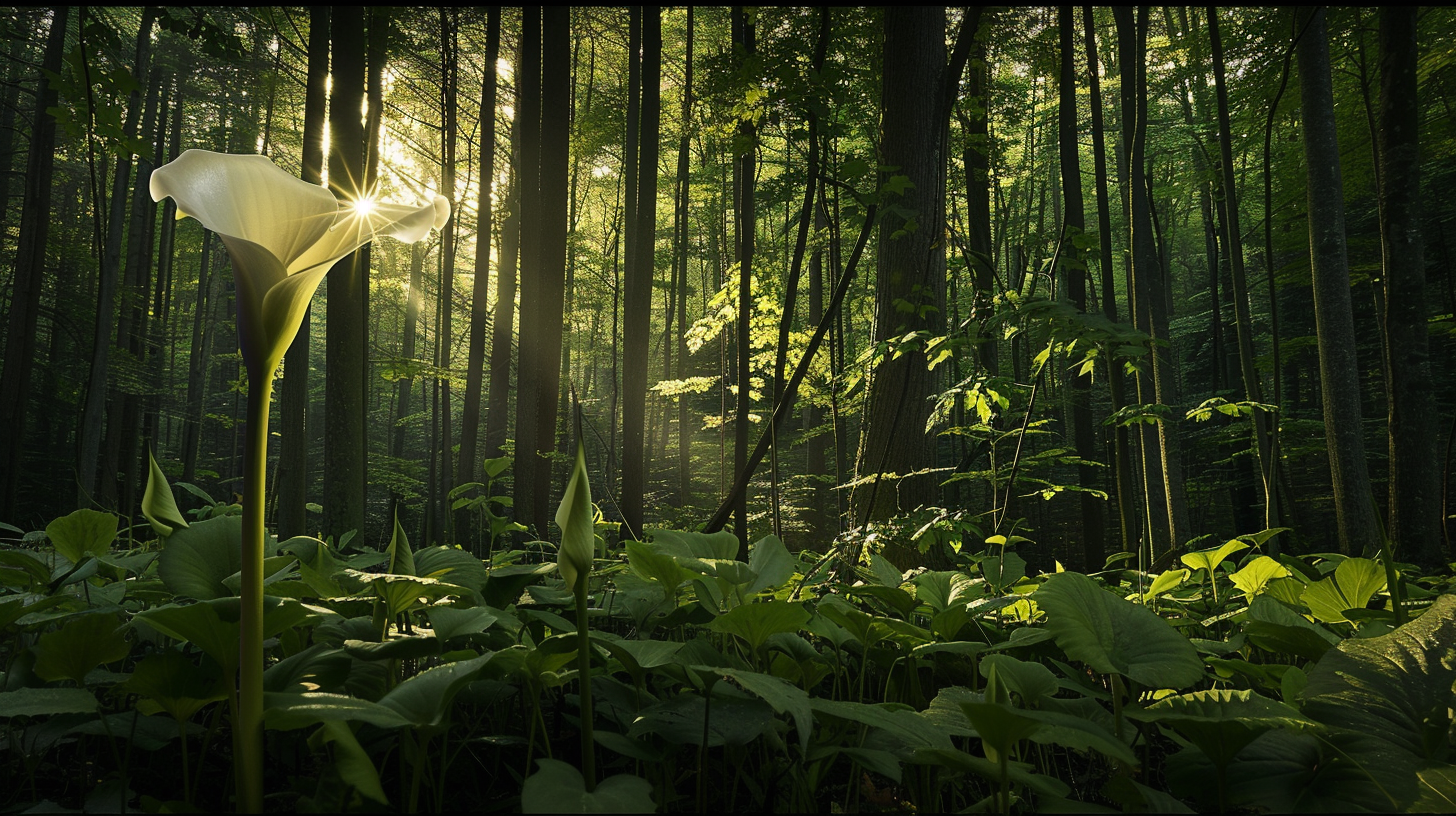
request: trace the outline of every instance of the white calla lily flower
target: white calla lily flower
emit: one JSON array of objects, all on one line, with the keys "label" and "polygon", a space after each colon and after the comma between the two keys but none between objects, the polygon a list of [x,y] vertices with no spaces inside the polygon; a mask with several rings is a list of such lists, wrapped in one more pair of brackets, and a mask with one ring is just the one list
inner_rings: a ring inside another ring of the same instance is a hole
[{"label": "white calla lily flower", "polygon": [[154,201],[170,196],[176,202],[178,218],[193,217],[220,236],[232,259],[238,294],[240,346],[251,376],[271,376],[297,332],[309,302],[325,274],[338,260],[380,236],[389,236],[410,244],[424,238],[432,228],[441,228],[450,216],[450,203],[443,195],[422,206],[375,203],[371,198],[355,202],[341,200],[328,190],[292,176],[262,155],[232,155],[192,149],[152,173],[149,188]]}]

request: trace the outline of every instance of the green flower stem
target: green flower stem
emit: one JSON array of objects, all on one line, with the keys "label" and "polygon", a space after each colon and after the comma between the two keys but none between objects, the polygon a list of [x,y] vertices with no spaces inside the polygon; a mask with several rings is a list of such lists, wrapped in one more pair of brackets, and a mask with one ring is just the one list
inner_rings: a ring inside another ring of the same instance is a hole
[{"label": "green flower stem", "polygon": [[265,488],[269,410],[272,380],[271,371],[262,375],[249,371],[244,462],[240,619],[240,669],[238,683],[238,715],[234,728],[238,812],[263,812],[263,705],[262,701],[263,647],[263,581]]},{"label": "green flower stem", "polygon": [[589,573],[583,572],[578,576],[574,590],[576,606],[578,672],[580,685],[580,701],[582,753],[582,770],[587,793],[594,792],[596,783],[593,726],[593,712],[590,669],[591,655],[587,603]]}]

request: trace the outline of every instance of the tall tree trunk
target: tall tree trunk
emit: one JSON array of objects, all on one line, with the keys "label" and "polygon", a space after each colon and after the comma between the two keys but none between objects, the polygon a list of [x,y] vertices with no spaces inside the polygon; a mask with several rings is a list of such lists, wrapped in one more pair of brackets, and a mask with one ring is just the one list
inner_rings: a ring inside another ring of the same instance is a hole
[{"label": "tall tree trunk", "polygon": [[509,428],[512,361],[515,357],[512,346],[514,331],[517,288],[517,268],[520,251],[520,181],[523,175],[517,170],[521,127],[519,116],[512,128],[508,162],[511,168],[508,180],[508,190],[505,196],[499,237],[501,250],[497,271],[496,294],[491,326],[490,381],[487,407],[485,441],[486,458],[496,458],[502,456]]},{"label": "tall tree trunk", "polygon": [[650,353],[651,293],[655,274],[656,204],[660,124],[661,7],[643,6],[642,13],[641,93],[638,148],[635,221],[628,222],[629,259],[625,272],[623,347],[624,360],[622,394],[622,481],[620,499],[625,527],[623,535],[636,537],[642,534],[645,481],[645,429],[647,370]]},{"label": "tall tree trunk", "polygon": [[[453,540],[453,515],[448,507],[455,474],[451,456],[453,449],[453,420],[451,406],[450,370],[452,362],[454,287],[457,219],[452,218],[441,228],[441,275],[439,295],[440,315],[437,329],[436,366],[440,375],[435,381],[440,403],[440,435],[437,446],[440,482],[431,498],[440,544]],[[458,102],[458,8],[442,8],[440,12],[442,47],[441,107],[442,113],[442,191],[452,202],[456,202],[457,186],[455,169]],[[468,469],[471,465],[463,461],[461,467]],[[489,184],[482,184],[481,189],[488,190]]]},{"label": "tall tree trunk", "polygon": [[1378,131],[1382,265],[1384,270],[1389,390],[1389,537],[1400,545],[1405,556],[1432,567],[1440,561],[1443,542],[1439,469],[1433,440],[1438,438],[1427,330],[1425,267],[1421,230],[1420,112],[1417,101],[1417,7],[1387,6],[1379,10],[1380,87]]},{"label": "tall tree trunk", "polygon": [[542,323],[542,237],[543,211],[541,174],[542,138],[542,97],[541,74],[542,62],[541,17],[539,8],[527,7],[523,13],[520,55],[516,79],[517,94],[516,117],[520,123],[518,182],[520,189],[520,327],[518,343],[516,430],[514,454],[514,506],[518,522],[535,528],[532,533],[539,538],[547,537],[549,530],[538,524],[536,471],[547,466],[537,455],[540,444],[536,408],[543,385],[542,375],[548,365],[554,368],[555,360],[542,354],[545,329]]},{"label": "tall tree trunk", "polygon": [[[311,315],[306,312],[299,330],[285,355],[279,406],[281,444],[277,478],[278,500],[276,522],[280,538],[306,534],[309,528],[306,508],[309,477],[307,414],[311,334]],[[323,131],[327,116],[330,24],[328,6],[310,6],[306,88],[302,145],[301,178],[312,184],[321,184],[324,159]]]},{"label": "tall tree trunk", "polygon": [[[1262,388],[1256,368],[1248,286],[1245,271],[1241,227],[1231,145],[1231,129],[1222,42],[1218,26],[1217,9],[1211,6],[1207,10],[1217,97],[1223,196],[1225,254],[1230,264],[1238,339],[1240,370],[1246,400],[1263,403]],[[1271,528],[1279,525],[1280,515],[1277,500],[1274,441],[1269,429],[1273,418],[1256,408],[1253,415],[1253,425],[1258,451],[1265,502],[1265,528]]]},{"label": "tall tree trunk", "polygon": [[[465,484],[476,479],[480,469],[477,453],[481,394],[485,357],[485,340],[487,331],[492,222],[492,192],[495,180],[496,113],[498,89],[497,65],[499,54],[501,12],[497,5],[487,9],[487,40],[484,78],[480,111],[480,136],[479,151],[481,166],[477,212],[476,244],[467,365],[467,379],[463,405],[462,427],[457,484]],[[457,528],[463,519],[457,517]]]},{"label": "tall tree trunk", "polygon": [[[674,258],[678,268],[677,309],[679,316],[679,329],[675,337],[678,347],[676,377],[681,381],[688,376],[686,328],[689,324],[687,320],[688,216],[690,181],[689,153],[693,96],[693,41],[694,27],[693,10],[690,5],[687,9],[682,117],[682,133],[678,150],[677,173],[678,188],[675,206],[675,239]],[[691,445],[692,433],[687,395],[680,395],[677,400],[678,422],[678,481],[677,506],[684,507],[690,504],[692,493]]]},{"label": "tall tree trunk", "polygon": [[[1098,213],[1100,301],[1103,312],[1109,321],[1118,322],[1118,313],[1114,277],[1111,219],[1106,160],[1106,149],[1100,83],[1100,68],[1096,40],[1096,27],[1092,6],[1083,6],[1083,17],[1086,56],[1088,63],[1089,97],[1092,126],[1094,169]],[[1128,428],[1124,425],[1117,425],[1111,431],[1114,494],[1117,505],[1119,538],[1123,552],[1132,550],[1136,539],[1138,526],[1135,508],[1135,485],[1132,472],[1132,459]],[[1107,365],[1112,414],[1120,410],[1126,405],[1124,371],[1121,361],[1113,359]]]},{"label": "tall tree trunk", "polygon": [[[945,178],[942,89],[946,71],[944,7],[915,7],[885,13],[879,165],[901,168],[893,174],[909,180],[879,223],[874,339],[877,344],[922,329],[934,337],[943,333],[945,304],[944,207]],[[936,375],[927,368],[924,347],[899,348],[897,356],[878,362],[869,383],[857,471],[862,483],[853,493],[854,521],[860,525],[911,510],[937,492],[933,476],[912,474],[934,467],[936,460],[935,436],[925,430],[925,405],[936,389]],[[902,570],[918,565],[924,557],[912,543],[893,541],[884,550],[885,557]],[[915,212],[915,229],[907,230],[905,211]],[[890,172],[881,171],[880,186],[892,181]],[[904,93],[905,88],[931,89],[929,93]]]},{"label": "tall tree trunk", "polygon": [[[1060,271],[1066,283],[1069,298],[1078,311],[1087,311],[1087,273],[1086,252],[1076,244],[1086,229],[1078,142],[1074,24],[1073,7],[1062,5],[1059,9],[1060,48],[1059,107],[1059,152],[1063,199],[1063,230],[1061,254],[1065,260]],[[1071,387],[1073,437],[1078,457],[1088,464],[1079,465],[1079,483],[1089,491],[1097,485],[1095,441],[1091,410],[1091,371],[1074,378]],[[1105,556],[1104,525],[1101,501],[1088,491],[1080,494],[1083,542],[1083,569],[1090,572],[1101,568]]]},{"label": "tall tree trunk", "polygon": [[570,14],[565,6],[551,6],[544,9],[542,25],[542,53],[554,56],[542,62],[541,87],[540,236],[539,272],[541,297],[538,312],[542,333],[540,353],[541,374],[534,412],[537,424],[536,451],[539,458],[535,474],[535,521],[538,532],[544,533],[555,508],[552,503],[550,457],[556,448],[554,440],[560,383],[559,359],[563,340],[563,316],[569,188],[571,100],[570,61],[560,56],[570,52]]},{"label": "tall tree trunk", "polygon": [[[752,120],[744,118],[738,124],[738,153],[734,162],[735,259],[739,273],[737,289],[736,372],[737,393],[734,426],[734,473],[741,473],[747,468],[751,394],[751,354],[750,331],[752,308],[751,286],[756,224],[755,204],[756,154],[758,143],[757,128]],[[732,12],[732,30],[735,54],[741,51],[744,66],[756,55],[756,26],[743,7],[735,6]],[[748,524],[747,489],[736,496],[734,532],[739,540],[739,560],[746,560],[748,552]]]},{"label": "tall tree trunk", "polygon": [[[336,540],[350,530],[363,532],[365,521],[366,477],[366,344],[368,267],[362,251],[357,251],[338,261],[327,275],[327,303],[325,401],[324,415],[325,455],[328,467],[324,469],[324,532]],[[353,200],[366,193],[357,186],[366,174],[367,149],[364,126],[359,114],[364,102],[366,67],[365,10],[360,7],[333,7],[331,14],[332,90],[328,117],[332,149],[328,158],[329,186],[340,199]]]},{"label": "tall tree trunk", "polygon": [[61,71],[69,7],[57,7],[52,15],[38,83],[24,181],[24,197],[12,288],[11,303],[7,317],[4,367],[0,371],[0,415],[7,418],[7,432],[0,435],[0,516],[17,521],[17,501],[24,468],[22,454],[30,384],[36,352],[35,336],[46,265],[46,248],[49,236],[56,121],[47,111],[57,105],[57,94],[48,77]]},{"label": "tall tree trunk", "polygon": [[1349,280],[1342,184],[1324,8],[1301,10],[1300,20],[1307,23],[1296,47],[1300,81],[1303,141],[1307,179],[1307,200],[1316,329],[1318,341],[1326,438],[1341,550],[1355,556],[1378,541],[1379,525],[1374,512],[1361,432],[1360,387]]},{"label": "tall tree trunk", "polygon": [[[129,187],[132,158],[130,150],[123,150],[116,163],[105,240],[102,251],[91,364],[85,395],[80,433],[79,488],[78,503],[85,505],[98,499],[115,502],[115,472],[99,473],[98,468],[102,446],[109,378],[109,359],[112,352],[117,290],[120,283],[126,195]],[[136,40],[133,73],[138,85],[129,96],[123,134],[128,141],[135,138],[141,111],[141,88],[145,87],[151,47],[151,34],[156,12],[155,7],[146,7]]]}]

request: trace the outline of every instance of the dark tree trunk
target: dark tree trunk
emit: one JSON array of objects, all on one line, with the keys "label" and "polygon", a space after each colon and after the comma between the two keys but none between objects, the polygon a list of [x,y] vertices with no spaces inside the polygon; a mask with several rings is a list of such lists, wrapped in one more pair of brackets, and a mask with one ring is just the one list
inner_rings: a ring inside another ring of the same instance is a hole
[{"label": "dark tree trunk", "polygon": [[[1060,47],[1059,152],[1063,200],[1063,228],[1061,256],[1064,260],[1060,273],[1065,281],[1069,298],[1079,311],[1087,311],[1087,271],[1086,252],[1076,244],[1086,229],[1078,142],[1074,24],[1073,7],[1063,5],[1059,10]],[[1073,438],[1078,457],[1088,463],[1079,465],[1079,482],[1084,489],[1094,489],[1097,483],[1095,441],[1091,409],[1091,371],[1085,375],[1074,377],[1071,387]],[[1083,570],[1090,572],[1101,568],[1105,556],[1104,525],[1101,500],[1086,491],[1080,494],[1083,546]]]},{"label": "dark tree trunk", "polygon": [[621,500],[625,538],[642,535],[645,482],[645,430],[647,371],[650,354],[651,294],[655,274],[656,206],[660,125],[661,7],[645,6],[642,10],[641,100],[640,105],[635,220],[628,221],[628,262],[625,272],[623,346]]},{"label": "dark tree trunk", "polygon": [[527,7],[523,14],[520,55],[516,73],[519,162],[516,180],[520,188],[520,327],[518,343],[516,430],[514,454],[514,507],[517,521],[534,529],[531,534],[544,539],[549,532],[539,525],[540,517],[536,511],[537,469],[548,467],[537,455],[538,449],[550,447],[540,443],[536,411],[546,365],[554,366],[554,358],[543,355],[544,331],[541,304],[543,298],[542,237],[543,211],[541,174],[542,138],[542,60],[541,17],[539,8]]},{"label": "dark tree trunk", "polygon": [[1407,557],[1432,567],[1442,560],[1442,495],[1434,441],[1438,436],[1428,339],[1424,257],[1421,232],[1420,112],[1417,101],[1417,7],[1385,6],[1379,10],[1380,86],[1377,144],[1379,149],[1380,213],[1385,285],[1385,320],[1389,397],[1389,535]]},{"label": "dark tree trunk", "polygon": [[[278,503],[276,522],[280,538],[306,534],[309,528],[306,508],[309,477],[307,414],[311,317],[306,313],[299,330],[285,356],[279,404],[281,445],[277,479]],[[312,184],[321,184],[324,159],[323,131],[327,113],[327,86],[329,63],[329,7],[311,5],[310,10],[301,178]]]},{"label": "dark tree trunk", "polygon": [[[874,339],[878,343],[919,330],[943,335],[945,302],[944,209],[945,167],[943,150],[944,110],[940,93],[946,72],[944,7],[906,8],[884,14],[883,62],[879,165],[901,169],[881,174],[881,186],[895,176],[905,176],[910,183],[886,210],[879,226]],[[927,369],[924,346],[900,349],[899,356],[878,362],[870,379],[857,472],[863,483],[853,491],[854,523],[884,520],[913,509],[938,492],[934,476],[914,474],[936,464],[935,435],[925,432],[925,405],[936,390],[936,374]],[[924,558],[912,542],[895,541],[886,546],[884,556],[902,570],[918,565]],[[905,210],[915,212],[915,228],[908,231]],[[930,93],[905,93],[906,88],[932,89]],[[912,306],[908,313],[898,303]]]},{"label": "dark tree trunk", "polygon": [[7,317],[4,366],[0,373],[0,415],[7,418],[7,432],[0,435],[0,517],[17,520],[17,499],[24,470],[22,452],[30,384],[36,353],[36,329],[46,265],[46,248],[49,234],[56,122],[46,111],[57,104],[57,95],[47,76],[60,72],[65,51],[65,34],[69,8],[60,6],[53,12],[42,64],[42,73],[36,88],[36,103],[24,179],[24,198],[9,311]]},{"label": "dark tree trunk", "polygon": [[[739,267],[737,328],[735,337],[737,398],[734,422],[734,473],[742,473],[747,469],[751,394],[750,361],[751,357],[750,328],[752,308],[751,285],[756,226],[755,197],[757,130],[752,120],[742,119],[738,126],[738,147],[741,151],[734,159],[735,259]],[[741,48],[744,61],[752,60],[756,52],[756,26],[743,7],[735,6],[732,13],[732,30],[736,53]],[[748,526],[747,489],[736,495],[734,532],[739,540],[739,560],[746,560],[748,553]]]},{"label": "dark tree trunk", "polygon": [[[450,218],[441,229],[441,276],[439,294],[440,315],[437,328],[436,366],[440,376],[434,380],[439,395],[440,433],[433,456],[439,456],[439,483],[430,498],[437,533],[431,542],[444,543],[452,540],[453,515],[449,509],[455,473],[451,457],[453,449],[453,422],[449,371],[452,364],[454,288],[457,218]],[[456,151],[458,99],[458,8],[443,8],[439,11],[442,42],[441,107],[442,115],[442,192],[456,205]],[[470,465],[462,461],[461,467],[468,469]]]},{"label": "dark tree trunk", "polygon": [[476,245],[467,366],[467,379],[463,405],[462,428],[457,483],[463,484],[476,480],[480,469],[477,453],[481,395],[485,358],[485,340],[487,332],[491,236],[493,232],[491,194],[495,176],[496,113],[498,89],[497,66],[499,51],[501,11],[497,5],[488,8],[485,71],[480,109],[480,134],[479,153],[481,165],[477,214]]},{"label": "dark tree trunk", "polygon": [[1360,387],[1349,280],[1342,182],[1324,8],[1302,10],[1299,17],[1306,25],[1296,47],[1300,80],[1304,154],[1307,173],[1307,200],[1316,329],[1318,341],[1326,439],[1341,549],[1346,555],[1357,555],[1379,539],[1379,525],[1373,509],[1361,431]]},{"label": "dark tree trunk", "polygon": [[[327,303],[325,401],[324,415],[325,457],[329,467],[324,469],[324,532],[336,540],[350,530],[363,531],[365,520],[366,476],[366,347],[368,266],[362,250],[339,260],[327,275]],[[333,7],[331,14],[332,80],[329,120],[331,145],[328,169],[330,187],[340,199],[356,199],[366,192],[356,186],[366,173],[366,139],[359,113],[364,103],[366,68],[365,12],[362,7]]]},{"label": "dark tree trunk", "polygon": [[[679,144],[677,166],[678,189],[675,205],[675,241],[674,258],[678,268],[677,303],[679,330],[676,335],[677,359],[676,377],[681,380],[688,376],[686,332],[687,322],[688,215],[690,180],[689,155],[689,139],[693,97],[693,9],[688,6],[684,67],[684,82],[682,116],[682,134]],[[678,492],[676,497],[679,508],[688,505],[692,495],[691,438],[690,414],[686,395],[680,395],[677,401],[678,423]]]},{"label": "dark tree trunk", "polygon": [[517,285],[517,269],[520,247],[519,232],[520,182],[522,175],[516,168],[518,164],[520,126],[513,125],[509,152],[511,169],[508,190],[505,197],[499,238],[501,250],[497,271],[495,304],[491,324],[490,378],[486,419],[485,448],[487,458],[501,457],[508,434],[510,415],[511,368],[514,357],[512,343],[514,332]]}]

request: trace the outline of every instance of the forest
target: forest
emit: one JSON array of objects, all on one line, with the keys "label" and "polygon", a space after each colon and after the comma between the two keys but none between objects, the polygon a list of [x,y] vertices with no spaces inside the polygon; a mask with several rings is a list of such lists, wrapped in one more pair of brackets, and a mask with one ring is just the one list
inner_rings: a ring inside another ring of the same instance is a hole
[{"label": "forest", "polygon": [[1456,183],[1456,14],[1440,7],[77,7],[0,9],[0,582],[0,812],[392,811],[657,812],[1448,812],[1456,809],[1455,378]]}]

